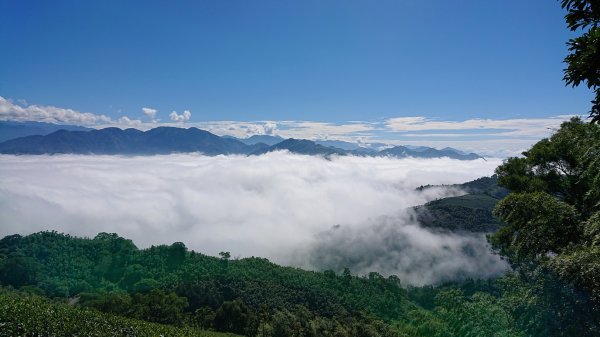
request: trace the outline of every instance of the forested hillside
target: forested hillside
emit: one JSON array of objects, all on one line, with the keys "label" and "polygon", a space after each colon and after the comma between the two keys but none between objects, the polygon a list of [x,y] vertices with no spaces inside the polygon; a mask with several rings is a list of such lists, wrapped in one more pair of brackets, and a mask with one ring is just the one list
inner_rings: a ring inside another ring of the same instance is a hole
[{"label": "forested hillside", "polygon": [[[415,207],[415,218],[422,226],[436,230],[492,233],[498,230],[502,225],[501,221],[491,213],[499,201],[509,193],[508,190],[497,185],[497,176],[492,177],[483,177],[467,183],[447,186],[450,188],[456,188],[466,192],[467,194],[455,197],[450,197],[432,201],[422,206]],[[422,186],[417,189],[421,190],[433,187],[434,186]]]},{"label": "forested hillside", "polygon": [[[130,241],[113,234],[101,233],[93,239],[76,238],[53,232],[43,232],[23,237],[15,235],[0,240],[1,263],[0,282],[10,288],[19,288],[21,293],[31,293],[49,297],[77,308],[87,308],[134,319],[165,324],[231,332],[251,336],[422,336],[435,323],[434,333],[449,334],[458,315],[465,315],[468,308],[448,307],[458,300],[474,304],[486,312],[481,322],[470,320],[471,329],[479,329],[486,325],[485,320],[496,321],[494,327],[511,335],[517,335],[511,319],[494,296],[480,294],[464,294],[457,288],[437,293],[438,305],[433,311],[422,308],[432,303],[422,299],[439,291],[428,289],[408,290],[401,287],[401,281],[395,277],[384,278],[374,272],[364,277],[352,276],[348,270],[338,276],[332,272],[311,272],[289,267],[281,267],[259,258],[231,260],[225,251],[220,259],[188,251],[182,243],[139,250]],[[17,309],[14,294],[5,294],[4,300],[14,313]],[[67,310],[63,303],[60,308],[70,315],[96,315],[93,311]],[[27,297],[36,305],[50,305],[40,299]],[[412,291],[416,293],[422,304],[410,299]],[[452,301],[438,299],[451,295]]]}]

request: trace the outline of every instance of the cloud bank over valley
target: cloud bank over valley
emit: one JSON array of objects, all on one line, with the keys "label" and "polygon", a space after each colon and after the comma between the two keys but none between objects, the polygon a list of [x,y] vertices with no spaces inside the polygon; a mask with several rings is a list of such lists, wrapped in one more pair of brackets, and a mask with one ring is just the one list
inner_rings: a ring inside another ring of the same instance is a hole
[{"label": "cloud bank over valley", "polygon": [[419,185],[460,183],[491,174],[500,160],[409,159],[342,157],[326,158],[275,152],[259,156],[224,156],[208,157],[195,154],[134,157],[57,155],[53,156],[0,156],[0,235],[26,234],[42,230],[55,230],[81,236],[93,236],[100,232],[114,232],[131,239],[140,247],[182,241],[191,249],[212,255],[229,250],[233,256],[262,256],[278,263],[317,269],[341,269],[347,267],[355,273],[379,272],[385,275],[398,274],[405,283],[420,284],[442,281],[447,276],[457,277],[492,276],[504,270],[505,265],[487,249],[484,236],[443,234],[424,229],[411,220],[409,208],[437,198],[462,194],[459,190],[444,188],[415,191]]}]

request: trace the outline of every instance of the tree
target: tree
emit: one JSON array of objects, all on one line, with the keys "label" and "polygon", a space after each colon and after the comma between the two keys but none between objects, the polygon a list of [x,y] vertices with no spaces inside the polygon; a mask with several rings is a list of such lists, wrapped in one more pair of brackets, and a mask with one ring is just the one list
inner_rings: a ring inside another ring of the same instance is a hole
[{"label": "tree", "polygon": [[172,292],[168,292],[158,289],[154,289],[146,294],[134,294],[133,298],[133,317],[144,320],[167,324],[182,325],[184,322],[184,310],[188,305],[187,299],[185,297],[181,297]]},{"label": "tree", "polygon": [[559,130],[548,139],[543,139],[524,152],[522,158],[510,158],[502,165],[497,168],[498,184],[516,193],[544,192],[575,207],[577,211],[588,217],[595,211],[600,210],[599,198],[600,194],[600,126],[584,123],[578,118],[574,118],[562,124]]},{"label": "tree", "polygon": [[197,326],[202,329],[209,329],[212,325],[215,318],[215,312],[209,307],[202,307],[197,309],[196,309],[194,313],[194,321]]},{"label": "tree", "polygon": [[26,285],[32,285],[37,281],[39,272],[39,265],[33,258],[15,255],[17,256],[10,256],[4,260],[0,260],[0,284],[11,285],[15,287],[20,287]]},{"label": "tree", "polygon": [[562,124],[560,129],[549,139],[543,139],[523,154],[524,158],[511,158],[495,170],[498,175],[498,183],[513,192],[499,203],[493,212],[507,225],[491,237],[492,246],[508,257],[513,267],[522,272],[533,274],[548,270],[571,284],[589,292],[598,299],[598,309],[600,309],[600,282],[597,277],[600,273],[600,160],[600,125],[583,123],[578,117]]},{"label": "tree", "polygon": [[170,269],[174,268],[178,266],[185,261],[187,250],[186,246],[181,242],[176,242],[169,246],[168,253],[167,264]]},{"label": "tree", "polygon": [[572,31],[583,30],[588,29],[581,36],[569,40],[567,44],[569,48],[570,53],[564,60],[568,67],[564,71],[564,79],[567,85],[578,86],[582,83],[595,92],[595,98],[591,101],[592,105],[590,112],[590,117],[593,123],[600,123],[600,29],[598,25],[600,21],[600,1],[596,0],[561,0],[562,7],[568,11],[565,17],[568,28]]},{"label": "tree", "polygon": [[539,262],[551,255],[559,254],[568,246],[578,241],[581,235],[578,224],[576,211],[572,206],[555,198],[544,192],[535,192],[531,193],[514,193],[501,200],[496,207],[495,214],[502,218],[509,225],[502,228],[493,236],[492,244],[500,249],[502,253],[510,258],[514,264],[533,261]]},{"label": "tree", "polygon": [[253,314],[243,302],[239,300],[234,301],[225,301],[217,311],[216,311],[214,319],[214,326],[219,331],[248,335],[254,335],[256,329],[253,324],[255,323],[255,318]]}]

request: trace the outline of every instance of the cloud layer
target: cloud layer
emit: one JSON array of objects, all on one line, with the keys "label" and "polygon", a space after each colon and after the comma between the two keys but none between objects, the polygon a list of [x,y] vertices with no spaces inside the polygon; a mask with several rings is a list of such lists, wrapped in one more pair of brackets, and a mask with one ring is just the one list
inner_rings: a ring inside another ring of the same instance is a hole
[{"label": "cloud layer", "polygon": [[142,157],[96,156],[0,156],[0,236],[16,233],[26,234],[41,230],[56,230],[78,235],[92,236],[102,231],[120,233],[142,247],[181,241],[193,249],[214,255],[221,251],[230,251],[233,256],[263,256],[280,263],[319,269],[349,267],[356,273],[375,271],[384,274],[399,274],[407,283],[439,282],[445,276],[490,276],[504,269],[504,265],[487,250],[484,238],[432,233],[410,222],[406,208],[460,191],[433,188],[424,193],[416,192],[413,188],[426,184],[459,183],[492,173],[499,161],[471,161],[341,157],[330,160],[278,152],[254,157],[228,156],[175,155]]}]

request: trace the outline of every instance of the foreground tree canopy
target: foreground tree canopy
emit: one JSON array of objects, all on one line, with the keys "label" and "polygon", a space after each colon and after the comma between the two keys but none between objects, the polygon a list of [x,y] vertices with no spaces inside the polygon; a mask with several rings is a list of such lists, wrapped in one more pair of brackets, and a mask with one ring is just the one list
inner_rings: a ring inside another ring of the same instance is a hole
[{"label": "foreground tree canopy", "polygon": [[600,30],[597,25],[600,21],[600,1],[596,0],[561,0],[562,7],[568,11],[565,17],[568,28],[573,31],[584,30],[583,34],[577,38],[571,39],[567,43],[570,53],[564,60],[567,64],[564,79],[567,85],[578,86],[583,83],[595,92],[595,97],[592,101],[592,107],[590,111],[590,115],[593,124],[600,122]]},{"label": "foreground tree canopy", "polygon": [[596,298],[600,298],[600,218],[600,126],[596,124],[587,124],[576,118],[562,124],[561,128],[551,138],[542,140],[525,152],[523,158],[511,158],[496,170],[499,177],[499,183],[514,192],[497,204],[495,212],[507,225],[492,237],[492,243],[503,254],[507,256],[515,269],[525,273],[531,274],[542,269],[547,269],[568,282],[589,292]]}]

